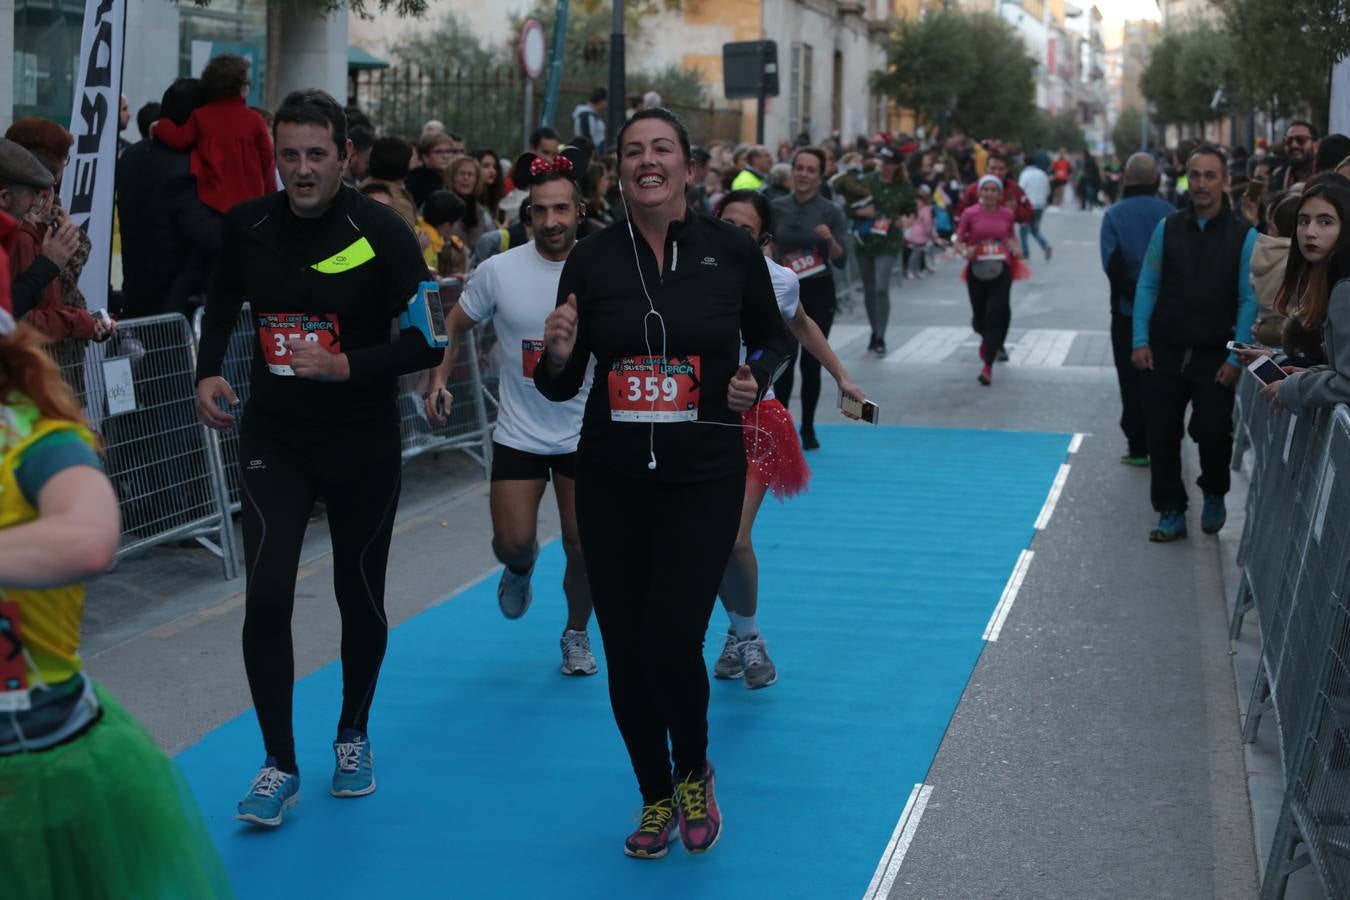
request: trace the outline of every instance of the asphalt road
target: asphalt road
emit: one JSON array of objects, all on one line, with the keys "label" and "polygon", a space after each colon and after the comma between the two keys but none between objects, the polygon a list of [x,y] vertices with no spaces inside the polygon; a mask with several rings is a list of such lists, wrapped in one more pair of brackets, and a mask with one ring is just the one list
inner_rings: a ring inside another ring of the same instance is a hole
[{"label": "asphalt road", "polygon": [[[897,280],[886,359],[867,356],[860,297],[843,306],[832,340],[856,381],[881,404],[884,423],[1069,432],[1084,434],[1054,514],[1031,548],[1036,553],[998,641],[987,645],[925,783],[932,788],[890,888],[891,898],[1244,898],[1256,895],[1257,865],[1226,620],[1220,545],[1193,526],[1191,539],[1168,546],[1149,545],[1148,472],[1122,466],[1116,389],[1109,351],[1107,300],[1096,251],[1100,214],[1051,211],[1043,227],[1056,249],[1051,263],[1033,251],[1033,279],[1014,286],[1010,365],[998,366],[992,388],[977,385],[976,339],[969,331],[969,307],[953,261],[925,280]],[[90,587],[85,645],[89,669],[145,723],[162,747],[177,752],[250,705],[239,651],[243,580],[223,581],[219,565],[200,549],[161,549],[122,564]],[[451,454],[409,464],[391,559],[388,603],[391,625],[403,621],[492,570],[486,491],[479,469],[462,456]],[[337,646],[338,619],[331,596],[331,561],[323,522],[312,528],[298,584],[294,628],[298,678],[330,661]],[[541,540],[557,535],[556,515],[547,496],[541,515]]]}]

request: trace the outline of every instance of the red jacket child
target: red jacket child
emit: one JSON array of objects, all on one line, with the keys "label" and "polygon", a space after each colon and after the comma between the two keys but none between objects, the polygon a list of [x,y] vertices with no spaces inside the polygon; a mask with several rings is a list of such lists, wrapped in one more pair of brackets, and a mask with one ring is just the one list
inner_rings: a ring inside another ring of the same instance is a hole
[{"label": "red jacket child", "polygon": [[276,191],[276,181],[273,145],[266,123],[259,114],[246,106],[243,96],[228,96],[197,108],[186,123],[180,126],[166,118],[161,118],[154,127],[154,137],[175,150],[191,150],[191,171],[196,178],[198,195],[205,205],[223,214],[237,204]]}]

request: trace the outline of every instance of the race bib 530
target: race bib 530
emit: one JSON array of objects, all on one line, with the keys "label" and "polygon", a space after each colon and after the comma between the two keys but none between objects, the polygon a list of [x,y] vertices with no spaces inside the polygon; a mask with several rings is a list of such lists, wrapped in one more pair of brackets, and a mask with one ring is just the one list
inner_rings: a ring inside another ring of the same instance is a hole
[{"label": "race bib 530", "polygon": [[826,268],[826,262],[823,256],[814,250],[803,249],[785,255],[783,262],[789,268],[800,278],[807,278],[824,272]]},{"label": "race bib 530", "polygon": [[609,398],[612,420],[630,422],[673,422],[698,420],[700,386],[700,356],[694,355],[685,357],[667,357],[646,356],[626,357],[612,361],[608,377]]},{"label": "race bib 530", "polygon": [[290,377],[295,374],[291,366],[292,357],[287,342],[303,340],[317,344],[330,353],[337,353],[338,336],[337,319],[333,314],[322,316],[304,313],[262,313],[255,316],[260,349],[271,373]]}]

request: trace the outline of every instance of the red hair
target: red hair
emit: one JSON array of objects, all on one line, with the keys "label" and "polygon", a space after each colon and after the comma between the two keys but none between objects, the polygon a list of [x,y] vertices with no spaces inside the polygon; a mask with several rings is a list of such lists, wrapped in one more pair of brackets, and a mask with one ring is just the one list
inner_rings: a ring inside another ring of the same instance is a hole
[{"label": "red hair", "polygon": [[83,414],[72,391],[61,378],[60,369],[44,349],[45,338],[35,329],[24,323],[19,323],[14,333],[0,337],[0,403],[9,391],[18,391],[34,403],[45,418],[55,419],[84,424]]}]

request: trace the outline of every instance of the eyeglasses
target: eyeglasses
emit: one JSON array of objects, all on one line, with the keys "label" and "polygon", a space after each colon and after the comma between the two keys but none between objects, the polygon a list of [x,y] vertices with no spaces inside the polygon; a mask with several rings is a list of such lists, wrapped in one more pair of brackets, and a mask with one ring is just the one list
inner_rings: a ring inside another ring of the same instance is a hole
[{"label": "eyeglasses", "polygon": [[1284,141],[1288,144],[1303,145],[1312,143],[1312,139],[1310,136],[1300,135],[1296,135],[1294,136],[1287,136]]}]

